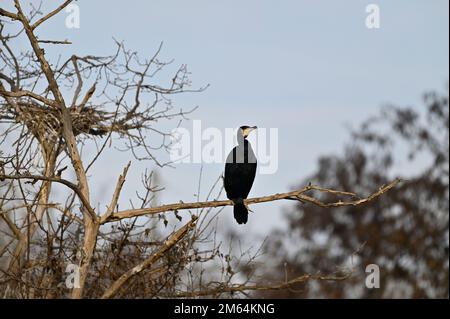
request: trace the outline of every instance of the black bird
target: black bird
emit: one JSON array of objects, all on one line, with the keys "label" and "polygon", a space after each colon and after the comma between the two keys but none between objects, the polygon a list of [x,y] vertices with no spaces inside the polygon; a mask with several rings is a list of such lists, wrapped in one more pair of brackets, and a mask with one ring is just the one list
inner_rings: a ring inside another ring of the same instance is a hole
[{"label": "black bird", "polygon": [[227,194],[228,199],[232,200],[234,204],[234,217],[239,224],[243,224],[247,223],[248,217],[248,210],[243,200],[246,199],[251,189],[256,174],[257,164],[256,158],[250,143],[246,139],[250,132],[256,129],[258,127],[240,126],[237,136],[238,144],[230,153],[227,158],[225,166],[224,186]]}]

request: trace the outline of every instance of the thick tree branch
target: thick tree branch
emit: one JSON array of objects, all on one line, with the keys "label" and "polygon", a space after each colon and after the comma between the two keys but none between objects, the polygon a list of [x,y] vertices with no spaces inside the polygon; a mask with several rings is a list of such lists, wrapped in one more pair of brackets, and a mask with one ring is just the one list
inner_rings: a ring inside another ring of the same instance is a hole
[{"label": "thick tree branch", "polygon": [[52,106],[58,106],[56,102],[52,100],[30,91],[24,90],[13,92],[4,91],[4,90],[0,88],[0,95],[2,95],[6,97],[11,97],[15,98],[22,97],[29,97],[37,100],[47,105]]},{"label": "thick tree branch", "polygon": [[[78,150],[71,119],[70,112],[67,108],[65,101],[58,84],[55,74],[50,65],[45,57],[44,52],[40,47],[37,39],[33,31],[39,25],[39,21],[31,27],[30,22],[24,14],[20,4],[19,0],[14,0],[15,6],[17,10],[17,15],[24,28],[26,34],[36,56],[40,64],[40,67],[46,78],[49,85],[49,89],[52,93],[61,113],[62,127],[62,134],[66,143],[68,153],[77,177],[79,189],[86,201],[90,202],[90,195],[88,182],[85,170]],[[95,248],[99,226],[97,219],[88,211],[86,206],[83,205],[84,231],[84,240],[82,252],[82,257],[80,261],[80,287],[72,290],[72,298],[76,299],[82,297],[85,283],[92,256]],[[47,16],[50,17],[64,8],[71,1],[66,2]]]},{"label": "thick tree branch", "polygon": [[0,16],[3,16],[8,17],[14,20],[18,20],[19,19],[17,15],[8,11],[4,10],[5,9],[0,8]]},{"label": "thick tree branch", "polygon": [[[324,208],[348,206],[356,206],[365,204],[375,199],[391,189],[401,182],[399,178],[390,183],[379,188],[379,190],[364,198],[359,198],[353,193],[334,190],[323,188],[317,186],[309,185],[300,190],[284,193],[280,193],[272,195],[254,198],[246,199],[245,204],[247,205],[286,199],[294,199],[303,202],[307,202]],[[156,214],[171,211],[212,207],[219,207],[233,205],[232,200],[225,200],[221,201],[209,201],[205,202],[179,203],[164,205],[156,207],[137,209],[124,210],[113,214],[106,218],[101,218],[100,223],[105,223],[138,216]],[[357,199],[346,201],[341,201],[325,203],[304,193],[316,190],[322,193],[327,193],[336,195],[350,196]]]},{"label": "thick tree branch", "polygon": [[[362,205],[372,201],[396,186],[402,181],[396,178],[394,181],[382,186],[375,192],[364,198],[359,198],[355,193],[330,189],[312,185],[309,185],[299,190],[260,197],[245,199],[246,205],[283,200],[283,199],[292,200],[292,199],[313,204],[324,208]],[[116,213],[112,213],[121,191],[130,163],[124,169],[123,173],[119,177],[111,202],[106,212],[99,218],[99,224],[103,224],[120,220],[122,219],[181,210],[217,207],[230,206],[234,204],[231,200],[213,201],[168,204],[155,207],[125,210]],[[49,181],[60,183],[68,187],[74,191],[92,215],[97,219],[95,212],[92,208],[87,200],[83,195],[78,186],[67,180],[56,177],[48,177],[36,175],[0,175],[0,179],[25,179]],[[326,203],[311,196],[305,195],[307,191],[316,191],[335,195],[348,196],[356,199],[345,201],[340,200],[335,202],[330,202]]]}]

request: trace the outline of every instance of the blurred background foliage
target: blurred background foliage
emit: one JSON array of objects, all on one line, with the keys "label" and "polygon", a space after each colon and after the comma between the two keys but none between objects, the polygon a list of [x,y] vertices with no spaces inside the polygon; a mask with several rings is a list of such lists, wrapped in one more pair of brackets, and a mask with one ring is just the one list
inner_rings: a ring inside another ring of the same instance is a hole
[{"label": "blurred background foliage", "polygon": [[[324,156],[318,159],[317,170],[299,183],[301,187],[310,182],[326,187],[343,190],[350,190],[360,194],[368,194],[380,185],[387,183],[397,176],[404,180],[400,186],[385,194],[382,198],[365,206],[340,208],[330,211],[311,205],[300,204],[283,215],[289,226],[287,231],[277,230],[270,234],[266,247],[264,279],[282,281],[306,273],[334,273],[350,267],[353,271],[351,278],[336,282],[314,281],[283,291],[260,292],[259,297],[294,298],[316,297],[328,298],[448,298],[449,294],[449,110],[447,85],[445,92],[430,92],[423,95],[423,108],[401,107],[389,105],[382,108],[378,115],[369,118],[353,131],[342,155]],[[380,289],[369,289],[365,288],[365,266],[373,263],[380,267]]]}]

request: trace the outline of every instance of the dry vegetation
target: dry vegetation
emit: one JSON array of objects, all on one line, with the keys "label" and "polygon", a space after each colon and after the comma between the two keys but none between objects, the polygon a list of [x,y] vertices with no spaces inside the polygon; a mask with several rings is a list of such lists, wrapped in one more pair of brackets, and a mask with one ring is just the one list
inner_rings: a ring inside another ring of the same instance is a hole
[{"label": "dry vegetation", "polygon": [[[63,53],[68,51],[67,41],[45,40],[37,36],[40,27],[72,2],[66,1],[53,11],[43,14],[40,9],[23,5],[17,0],[8,10],[0,8],[0,123],[1,131],[0,174],[0,296],[12,298],[150,298],[155,297],[242,296],[253,290],[283,289],[308,280],[344,280],[350,273],[323,275],[304,274],[281,282],[254,283],[251,276],[238,276],[235,265],[254,262],[259,253],[251,255],[244,252],[235,256],[217,240],[215,217],[231,201],[217,201],[221,195],[220,177],[205,202],[179,203],[155,207],[152,203],[160,188],[153,180],[153,174],[145,172],[135,200],[141,205],[119,208],[120,195],[130,164],[117,174],[116,185],[111,190],[112,196],[105,209],[98,209],[91,201],[93,176],[87,174],[114,142],[134,158],[151,161],[161,167],[171,164],[159,161],[155,154],[157,150],[169,147],[169,133],[158,130],[154,125],[157,121],[176,120],[175,127],[191,110],[179,110],[172,104],[171,95],[191,91],[189,73],[185,65],[179,66],[166,87],[155,84],[155,76],[170,63],[159,60],[160,50],[147,59],[141,59],[118,41],[112,56],[74,55],[55,61],[49,61],[44,46],[58,45]],[[398,184],[397,179],[364,198],[350,192],[342,192],[310,185],[293,192],[249,199],[247,205],[283,199],[297,200],[325,208],[362,205],[375,199]],[[79,272],[79,285],[70,290],[66,284],[69,264],[77,265]],[[92,158],[84,158],[82,150],[87,145],[95,145],[97,152]],[[331,201],[322,202],[311,196],[318,192],[332,195]],[[161,233],[156,226],[162,222],[173,232]],[[179,222],[170,225],[165,216],[174,213]],[[28,49],[19,50],[19,40],[28,43]],[[163,141],[156,147],[149,142],[157,139]]]}]

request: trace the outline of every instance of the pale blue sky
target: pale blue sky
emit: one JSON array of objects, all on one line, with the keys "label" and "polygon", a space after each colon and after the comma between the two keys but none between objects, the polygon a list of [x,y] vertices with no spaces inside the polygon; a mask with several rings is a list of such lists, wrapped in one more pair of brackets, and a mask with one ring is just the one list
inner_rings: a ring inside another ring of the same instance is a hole
[{"label": "pale blue sky", "polygon": [[[342,152],[342,144],[349,139],[346,124],[355,125],[376,111],[382,104],[390,102],[402,105],[419,104],[421,92],[428,89],[443,89],[448,80],[449,55],[448,42],[448,0],[347,1],[242,1],[170,0],[142,1],[82,0],[77,2],[81,11],[81,29],[68,29],[64,27],[65,12],[38,30],[44,39],[69,39],[74,45],[48,49],[49,53],[78,54],[110,54],[114,48],[112,38],[125,41],[128,47],[139,52],[143,56],[151,56],[162,40],[164,45],[161,57],[175,60],[175,64],[187,63],[195,85],[212,84],[204,93],[180,95],[175,102],[184,108],[197,105],[199,109],[189,118],[202,120],[204,127],[210,126],[222,129],[245,124],[279,128],[279,168],[276,174],[257,176],[251,195],[256,196],[286,191],[314,169],[318,155]],[[184,164],[160,171],[166,189],[161,199],[164,203],[181,200],[190,201],[196,191],[200,166]],[[262,233],[272,226],[286,204],[271,203],[255,206],[258,215],[252,215],[247,225],[239,226],[232,221],[231,208],[226,209],[220,218],[232,228]],[[94,198],[99,201],[113,192],[112,183],[128,160],[130,154],[120,154],[112,157],[106,157],[92,178],[100,188],[93,188]],[[365,28],[365,6],[373,2],[380,6],[381,28],[376,31]],[[132,167],[123,198],[132,197],[140,172],[153,164],[135,162]],[[222,165],[203,165],[203,193],[222,171]]]}]

